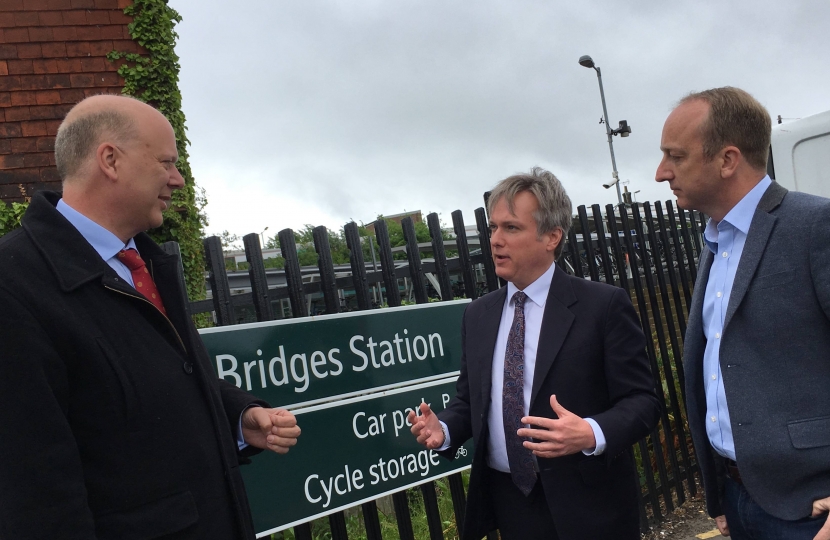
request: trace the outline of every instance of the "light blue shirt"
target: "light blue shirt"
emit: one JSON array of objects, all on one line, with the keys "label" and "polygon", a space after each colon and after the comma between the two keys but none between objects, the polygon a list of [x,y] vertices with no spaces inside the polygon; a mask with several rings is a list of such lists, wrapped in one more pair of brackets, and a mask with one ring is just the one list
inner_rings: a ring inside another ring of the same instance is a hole
[{"label": "light blue shirt", "polygon": [[704,234],[704,240],[708,248],[714,255],[704,295],[702,315],[706,345],[703,361],[703,374],[707,408],[706,425],[708,438],[716,452],[722,456],[736,461],[734,442],[720,364],[720,343],[724,333],[724,322],[735,277],[752,219],[762,196],[771,184],[770,178],[766,176],[733,207],[719,223],[709,219]]},{"label": "light blue shirt", "polygon": [[[509,472],[502,410],[504,366],[508,338],[515,311],[515,303],[512,297],[520,290],[511,282],[507,282],[507,300],[504,304],[492,360],[491,403],[487,420],[489,429],[488,446],[488,464],[491,468],[504,472]],[[556,267],[554,262],[547,271],[524,289],[527,299],[524,305],[525,324],[524,357],[524,374],[534,374],[543,316],[552,280]],[[598,455],[605,451],[606,441],[599,425],[592,418],[584,418],[592,428],[596,442],[596,448],[582,451],[587,455]],[[524,414],[528,414],[533,381],[533,377],[524,377],[523,382]],[[445,444],[438,450],[444,450],[450,446],[448,429],[442,421],[442,427],[445,434]]]},{"label": "light blue shirt", "polygon": [[101,257],[125,282],[134,288],[134,284],[130,269],[120,261],[117,256],[119,251],[131,248],[136,250],[135,241],[131,238],[125,245],[117,236],[107,229],[93,221],[76,210],[60,199],[57,204],[56,209],[74,226]]},{"label": "light blue shirt", "polygon": [[[137,249],[133,237],[125,244],[113,233],[82,214],[60,199],[57,204],[56,208],[81,234],[84,238],[111,268],[126,282],[134,288],[131,270],[117,258],[117,253],[123,249]],[[238,422],[237,443],[240,451],[248,446],[243,437],[242,424],[243,411]]]}]

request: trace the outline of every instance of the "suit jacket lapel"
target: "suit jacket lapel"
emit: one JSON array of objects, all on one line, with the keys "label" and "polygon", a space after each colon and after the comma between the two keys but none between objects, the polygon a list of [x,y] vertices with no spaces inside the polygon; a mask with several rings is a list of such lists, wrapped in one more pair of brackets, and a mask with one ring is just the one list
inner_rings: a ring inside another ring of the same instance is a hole
[{"label": "suit jacket lapel", "polygon": [[689,342],[699,342],[703,337],[702,308],[705,291],[713,259],[713,254],[709,248],[704,243],[698,268],[698,278],[694,285],[694,290],[689,312],[689,318],[686,335],[684,337],[684,341]]},{"label": "suit jacket lapel", "polygon": [[488,298],[487,308],[476,323],[478,327],[475,336],[468,336],[467,340],[471,338],[478,340],[480,348],[475,347],[483,352],[481,356],[481,377],[480,381],[485,411],[489,410],[492,381],[492,372],[493,356],[507,292],[507,287],[503,287],[492,295],[492,300]]},{"label": "suit jacket lapel", "polygon": [[540,391],[542,384],[553,365],[554,361],[562,346],[575,318],[569,307],[577,301],[569,282],[570,277],[558,267],[554,272],[549,293],[546,302],[541,327],[530,401],[531,407]]},{"label": "suit jacket lapel", "polygon": [[769,213],[780,204],[786,194],[787,190],[774,182],[763,195],[753,217],[735,277],[724,322],[724,330],[727,328],[732,317],[743,299],[763,254],[777,218]]},{"label": "suit jacket lapel", "polygon": [[[703,329],[702,312],[703,300],[714,255],[708,247],[704,244],[700,259],[697,280],[694,285],[694,289],[689,312],[689,318],[684,341],[683,362],[687,381],[697,381],[702,380],[702,362],[706,342]],[[702,395],[702,386],[696,384],[695,388],[700,390]],[[697,401],[705,404],[705,399]]]}]

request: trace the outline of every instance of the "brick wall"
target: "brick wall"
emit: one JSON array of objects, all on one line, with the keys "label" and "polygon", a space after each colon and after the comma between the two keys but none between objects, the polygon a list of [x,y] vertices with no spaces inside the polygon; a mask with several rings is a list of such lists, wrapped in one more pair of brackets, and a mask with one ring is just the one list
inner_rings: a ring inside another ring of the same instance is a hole
[{"label": "brick wall", "polygon": [[139,47],[132,41],[127,28],[131,18],[124,15],[123,8],[131,4],[132,0],[0,0],[0,200],[19,201],[41,189],[59,189],[60,183],[54,164],[54,137],[60,122],[72,106],[87,96],[103,93],[120,94],[124,80],[115,73],[120,63],[110,63],[105,56],[112,51],[139,52]]}]

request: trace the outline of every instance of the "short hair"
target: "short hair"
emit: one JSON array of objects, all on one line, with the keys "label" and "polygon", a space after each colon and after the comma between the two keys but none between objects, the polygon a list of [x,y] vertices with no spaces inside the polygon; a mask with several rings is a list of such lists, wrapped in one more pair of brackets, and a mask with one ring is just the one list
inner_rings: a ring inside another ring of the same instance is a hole
[{"label": "short hair", "polygon": [[560,228],[563,234],[562,238],[554,253],[556,260],[561,255],[572,221],[572,203],[561,183],[554,174],[540,167],[533,167],[529,173],[512,175],[498,183],[490,193],[487,203],[488,214],[492,214],[493,208],[498,201],[504,198],[511,213],[514,213],[514,199],[521,192],[528,192],[536,197],[538,208],[533,217],[536,223],[538,236]]},{"label": "short hair", "polygon": [[712,160],[718,152],[728,145],[737,147],[749,165],[758,170],[766,170],[771,138],[771,118],[766,108],[747,92],[738,88],[728,86],[691,93],[682,99],[678,105],[698,100],[706,102],[710,106],[709,115],[701,126],[704,159]]},{"label": "short hair", "polygon": [[62,181],[76,174],[98,145],[107,138],[111,138],[116,142],[122,143],[135,137],[137,133],[136,123],[130,114],[111,108],[100,110],[81,115],[77,118],[62,123],[58,129],[55,141],[55,160],[58,173]]}]

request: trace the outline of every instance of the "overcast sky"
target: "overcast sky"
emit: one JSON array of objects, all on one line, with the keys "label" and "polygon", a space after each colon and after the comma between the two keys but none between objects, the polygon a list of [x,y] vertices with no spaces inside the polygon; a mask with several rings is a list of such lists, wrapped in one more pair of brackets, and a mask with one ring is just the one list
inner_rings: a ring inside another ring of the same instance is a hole
[{"label": "overcast sky", "polygon": [[242,235],[269,227],[268,234],[309,223],[337,229],[350,220],[372,222],[377,215],[413,210],[439,212],[448,225],[451,211],[461,209],[468,224],[474,223],[473,210],[482,205],[482,193],[504,177],[537,165],[550,169],[562,180],[575,205],[616,203],[616,190],[603,188],[612,172],[596,73],[577,64],[579,56],[589,53],[601,69],[611,127],[626,118],[633,130],[630,138],[613,138],[618,171],[640,201],[673,199],[667,185],[654,183],[662,124],[676,101],[690,91],[725,85],[740,86],[758,98],[774,117],[799,118],[830,109],[830,73],[827,68],[830,3],[825,0],[784,2],[768,0],[665,2],[486,0],[373,0],[339,1],[297,0],[247,0],[230,4],[223,0],[169,0],[184,19],[178,26],[183,106],[187,121],[191,163],[197,183],[207,191],[210,234],[225,230]]}]

